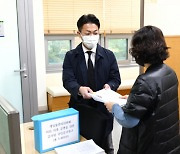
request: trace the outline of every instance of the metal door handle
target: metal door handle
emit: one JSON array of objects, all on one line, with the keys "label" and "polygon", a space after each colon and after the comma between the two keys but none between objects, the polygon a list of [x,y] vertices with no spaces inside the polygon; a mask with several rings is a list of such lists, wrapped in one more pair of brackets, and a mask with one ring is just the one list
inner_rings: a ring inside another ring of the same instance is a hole
[{"label": "metal door handle", "polygon": [[14,70],[14,72],[25,72],[26,70],[26,65],[24,64],[23,68],[19,70]]},{"label": "metal door handle", "polygon": [[27,78],[28,75],[26,73],[27,69],[26,71],[26,65],[24,64],[23,68],[19,70],[14,70],[14,72],[17,72],[24,73],[22,74],[24,78]]},{"label": "metal door handle", "polygon": [[25,72],[27,70],[25,69],[22,69],[18,70],[14,70],[14,72]]}]

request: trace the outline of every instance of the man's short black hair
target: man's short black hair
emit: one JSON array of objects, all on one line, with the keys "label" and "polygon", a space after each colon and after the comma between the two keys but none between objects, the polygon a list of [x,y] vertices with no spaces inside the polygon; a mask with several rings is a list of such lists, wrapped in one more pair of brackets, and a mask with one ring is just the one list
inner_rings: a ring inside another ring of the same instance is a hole
[{"label": "man's short black hair", "polygon": [[77,22],[77,26],[79,31],[81,31],[84,24],[91,23],[96,24],[98,26],[98,30],[100,27],[100,23],[98,18],[93,14],[88,14],[86,15],[82,15]]}]

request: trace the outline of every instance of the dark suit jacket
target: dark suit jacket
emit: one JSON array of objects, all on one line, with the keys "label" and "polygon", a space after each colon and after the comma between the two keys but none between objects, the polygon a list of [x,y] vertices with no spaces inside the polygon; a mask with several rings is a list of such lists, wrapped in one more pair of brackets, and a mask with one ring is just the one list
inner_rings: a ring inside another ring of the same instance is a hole
[{"label": "dark suit jacket", "polygon": [[[88,86],[87,81],[87,68],[84,53],[82,47],[82,43],[81,43],[74,49],[66,53],[63,65],[63,84],[64,88],[68,90],[71,95],[69,106],[74,108],[80,111],[80,124],[81,124],[88,121],[88,119],[92,119],[94,118],[88,116],[91,114],[96,114],[93,112],[100,112],[106,116],[111,121],[104,127],[108,129],[103,133],[107,134],[111,132],[113,126],[112,119],[113,119],[112,114],[108,112],[103,104],[103,103],[92,101],[94,100],[89,101],[84,99],[80,96],[78,94],[80,86]],[[95,61],[95,75],[96,87],[96,91],[102,89],[104,85],[104,84],[108,84],[112,88],[111,89],[116,91],[119,86],[121,82],[120,77],[119,70],[116,59],[112,51],[108,50],[104,48],[99,45],[97,45]],[[87,108],[86,107],[87,112],[82,112],[84,105],[91,106]],[[83,124],[80,128],[81,133],[83,128],[87,128]],[[93,107],[95,111],[93,111],[89,108]],[[95,104],[94,106],[91,104]],[[95,118],[94,121],[97,120]]]}]

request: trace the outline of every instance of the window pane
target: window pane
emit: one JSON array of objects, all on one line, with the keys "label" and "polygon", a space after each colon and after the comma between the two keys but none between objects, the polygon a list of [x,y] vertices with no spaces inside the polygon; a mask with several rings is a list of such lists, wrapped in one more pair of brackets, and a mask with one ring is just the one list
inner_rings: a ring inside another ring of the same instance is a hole
[{"label": "window pane", "polygon": [[48,41],[48,61],[49,65],[58,64],[62,64],[65,56],[65,53],[70,50],[71,46],[71,41],[69,40],[51,40],[53,41]]},{"label": "window pane", "polygon": [[128,59],[128,39],[113,38],[109,38],[108,41],[108,49],[114,52],[114,53],[116,57],[117,61],[126,60]]}]

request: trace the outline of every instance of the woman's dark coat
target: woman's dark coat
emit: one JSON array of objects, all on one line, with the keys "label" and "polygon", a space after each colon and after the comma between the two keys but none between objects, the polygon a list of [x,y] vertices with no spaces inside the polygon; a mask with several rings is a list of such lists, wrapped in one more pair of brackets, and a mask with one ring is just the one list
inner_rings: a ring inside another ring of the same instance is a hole
[{"label": "woman's dark coat", "polygon": [[145,73],[139,76],[133,86],[126,105],[123,108],[124,112],[129,114],[140,119],[139,124],[133,128],[123,128],[120,143],[118,154],[180,154],[180,147],[179,124],[178,96],[178,80],[176,75],[174,71],[169,67],[165,64],[160,64],[158,65],[150,66]]}]

